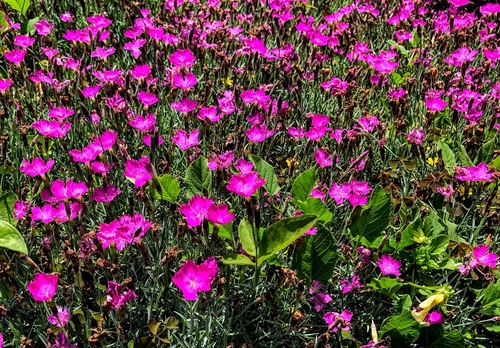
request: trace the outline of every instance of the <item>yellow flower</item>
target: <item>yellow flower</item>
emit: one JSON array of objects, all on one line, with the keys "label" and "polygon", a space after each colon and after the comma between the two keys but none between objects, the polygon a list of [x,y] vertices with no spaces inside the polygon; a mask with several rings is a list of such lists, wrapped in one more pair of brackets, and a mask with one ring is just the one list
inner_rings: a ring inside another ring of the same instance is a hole
[{"label": "yellow flower", "polygon": [[437,164],[439,158],[437,157],[433,157],[435,158],[428,158],[426,162],[430,165],[433,166]]},{"label": "yellow flower", "polygon": [[412,310],[411,314],[417,322],[421,323],[425,318],[430,310],[435,306],[440,304],[447,299],[446,295],[442,293],[438,293],[430,296],[424,301],[419,304],[419,311],[415,310]]},{"label": "yellow flower", "polygon": [[225,78],[222,78],[222,82],[225,84],[226,84],[231,87],[233,86],[233,80],[229,77]]},{"label": "yellow flower", "polygon": [[290,168],[292,166],[297,167],[299,163],[298,160],[297,160],[293,158],[290,158],[286,159],[287,166]]}]

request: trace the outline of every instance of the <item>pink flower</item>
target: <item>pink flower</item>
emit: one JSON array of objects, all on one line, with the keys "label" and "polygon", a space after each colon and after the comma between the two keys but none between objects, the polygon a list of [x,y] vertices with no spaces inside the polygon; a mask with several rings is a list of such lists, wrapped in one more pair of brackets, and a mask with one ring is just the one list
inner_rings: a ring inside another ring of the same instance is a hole
[{"label": "pink flower", "polygon": [[350,282],[348,278],[346,278],[341,281],[342,293],[343,294],[345,294],[353,290],[354,289],[359,288],[361,287],[361,283],[359,281],[359,277],[357,274],[353,274]]},{"label": "pink flower", "polygon": [[382,274],[385,275],[390,275],[401,276],[401,273],[399,269],[402,265],[402,263],[398,260],[393,258],[389,255],[387,254],[383,254],[377,262],[378,267],[379,267]]},{"label": "pink flower", "polygon": [[57,306],[57,316],[56,316],[52,314],[47,317],[47,320],[53,325],[59,327],[65,327],[69,321],[71,316],[71,314],[68,309],[69,308],[65,307]]},{"label": "pink flower", "polygon": [[113,21],[107,18],[106,16],[102,15],[94,15],[96,16],[87,17],[86,20],[95,27],[98,28],[103,29],[101,28],[106,28],[111,25]]},{"label": "pink flower", "polygon": [[172,142],[173,142],[183,151],[184,151],[192,147],[199,145],[199,142],[198,137],[200,133],[200,131],[198,130],[194,130],[188,135],[185,131],[181,130],[177,130],[175,135],[171,137]]},{"label": "pink flower", "polygon": [[82,89],[82,94],[84,97],[94,99],[97,95],[99,92],[101,87],[98,85],[94,86],[88,86]]},{"label": "pink flower", "polygon": [[321,288],[325,287],[324,286],[324,285],[319,283],[317,280],[313,280],[313,281],[309,290],[309,294],[314,295],[313,297],[307,298],[307,301],[312,303],[316,311],[319,312],[324,308],[324,306],[333,300],[331,296],[327,293],[320,292]]},{"label": "pink flower", "polygon": [[129,121],[129,125],[141,131],[147,132],[153,129],[156,123],[156,119],[154,115],[152,114],[147,114],[146,116],[136,115],[131,119]]},{"label": "pink flower", "polygon": [[108,57],[114,54],[116,50],[114,47],[108,47],[110,48],[102,47],[98,47],[93,51],[91,52],[90,57],[95,58],[100,58],[105,60]]},{"label": "pink flower", "polygon": [[75,182],[70,179],[65,183],[61,180],[55,180],[51,185],[50,189],[52,196],[49,194],[47,189],[42,189],[42,199],[51,203],[55,203],[66,200],[70,198],[78,199],[82,197],[88,190],[85,182]]},{"label": "pink flower", "polygon": [[173,109],[183,113],[188,113],[193,110],[197,107],[198,103],[196,100],[186,98],[179,101],[175,101],[171,103],[171,105]]},{"label": "pink flower", "polygon": [[38,35],[43,36],[49,35],[51,32],[55,24],[47,22],[45,19],[43,19],[34,24],[34,26],[36,30]]},{"label": "pink flower", "polygon": [[228,190],[233,192],[244,197],[251,197],[261,186],[265,185],[266,181],[264,178],[259,178],[258,173],[253,171],[243,174],[233,174],[230,179],[226,187]]},{"label": "pink flower", "polygon": [[3,93],[8,89],[10,88],[12,84],[12,80],[8,78],[6,79],[0,79],[0,92]]},{"label": "pink flower", "polygon": [[175,67],[180,69],[184,67],[188,69],[193,66],[195,61],[195,57],[192,52],[188,49],[185,50],[179,49],[173,53],[168,59]]},{"label": "pink flower", "polygon": [[97,202],[104,203],[109,203],[121,193],[121,190],[111,185],[109,185],[105,187],[100,187],[95,189],[91,199]]},{"label": "pink flower", "polygon": [[240,95],[240,96],[245,104],[254,104],[262,106],[266,105],[270,100],[270,96],[268,96],[265,92],[258,90],[244,90]]},{"label": "pink flower", "polygon": [[443,322],[443,315],[438,311],[433,311],[429,313],[428,313],[422,323],[429,325],[435,324],[439,324]]},{"label": "pink flower", "polygon": [[472,255],[473,257],[470,263],[471,266],[474,267],[478,265],[482,265],[491,268],[496,268],[498,257],[497,253],[489,253],[489,247],[485,245],[481,245],[474,247]]},{"label": "pink flower", "polygon": [[141,103],[147,107],[153,105],[158,102],[158,98],[155,94],[151,93],[143,92],[145,91],[140,91],[137,95],[138,98]]},{"label": "pink flower", "polygon": [[58,278],[57,274],[52,274],[38,273],[32,281],[27,285],[27,289],[33,297],[35,301],[40,302],[50,301],[55,295],[57,291]]},{"label": "pink flower", "polygon": [[266,124],[262,124],[260,125],[254,125],[250,128],[245,131],[245,133],[249,139],[251,143],[257,143],[261,142],[270,137],[274,135],[274,131],[270,129],[267,128]]},{"label": "pink flower", "polygon": [[135,59],[139,58],[140,54],[141,56],[141,52],[140,48],[148,41],[145,39],[138,39],[131,42],[127,42],[122,49],[131,51],[132,54]]},{"label": "pink flower", "polygon": [[124,175],[135,183],[135,187],[140,187],[145,185],[148,181],[152,179],[153,171],[150,161],[148,157],[142,156],[139,160],[129,159],[125,164],[125,170]]},{"label": "pink flower", "polygon": [[46,164],[42,158],[32,158],[31,162],[27,159],[23,159],[19,169],[21,172],[32,177],[41,176],[43,177],[45,173],[47,173],[52,168],[55,163],[53,159],[49,159]]},{"label": "pink flower", "polygon": [[464,6],[470,4],[470,0],[448,0],[448,2],[454,6],[459,7]]},{"label": "pink flower", "polygon": [[187,260],[175,274],[172,278],[173,283],[182,291],[185,300],[195,301],[198,297],[196,293],[210,291],[211,289],[211,283],[215,280],[218,270],[218,266],[214,257],[210,257],[198,266],[191,260]]},{"label": "pink flower", "polygon": [[53,208],[54,207],[50,204],[46,204],[41,208],[37,206],[36,206],[31,209],[31,216],[32,224],[34,224],[36,220],[37,221],[41,221],[45,224],[47,224],[53,221],[56,216],[57,212],[57,210]]},{"label": "pink flower", "polygon": [[13,210],[13,215],[14,219],[19,220],[23,218],[28,212],[30,207],[31,201],[29,200],[25,201],[19,200],[14,203]]},{"label": "pink flower", "polygon": [[74,110],[63,106],[61,107],[57,107],[49,108],[48,116],[60,120],[62,120],[73,115],[74,114]]},{"label": "pink flower", "polygon": [[187,224],[191,227],[196,227],[201,225],[203,221],[207,216],[210,208],[214,202],[209,198],[204,197],[196,195],[191,197],[188,203],[184,204],[179,207],[180,212],[185,216]]},{"label": "pink flower", "polygon": [[21,65],[19,64],[23,61],[26,54],[26,50],[16,48],[10,51],[5,52],[4,55],[4,56],[7,60],[8,61],[17,65]]},{"label": "pink flower", "polygon": [[68,22],[70,23],[74,21],[74,16],[68,11],[66,11],[66,12],[60,15],[60,19],[64,22]]},{"label": "pink flower", "polygon": [[493,14],[500,13],[500,4],[489,3],[482,6],[481,6],[479,10],[482,15],[487,16]]},{"label": "pink flower", "polygon": [[174,74],[173,78],[172,87],[173,88],[180,88],[183,90],[187,90],[196,85],[197,84],[197,80],[196,76],[192,73],[188,71],[184,77],[183,76],[181,72]]},{"label": "pink flower", "polygon": [[34,122],[31,126],[39,132],[43,136],[47,138],[60,138],[65,136],[68,132],[71,127],[71,123],[67,122],[63,122],[54,120],[48,120],[42,119]]},{"label": "pink flower", "polygon": [[121,292],[121,284],[109,280],[108,285],[106,299],[106,303],[113,309],[119,310],[121,308],[129,301],[138,298],[134,291],[130,290],[126,290],[122,295]]},{"label": "pink flower", "polygon": [[213,223],[217,225],[224,225],[230,222],[234,219],[234,213],[230,213],[227,205],[225,204],[216,205],[212,204],[209,208],[207,216],[207,219]]},{"label": "pink flower", "polygon": [[441,98],[429,98],[425,97],[425,103],[428,110],[432,112],[439,112],[445,109],[448,104],[445,100],[444,102]]},{"label": "pink flower", "polygon": [[217,113],[217,109],[214,105],[209,107],[201,107],[197,115],[197,117],[201,120],[203,120],[207,119],[211,122],[216,122],[223,118],[224,116],[223,114],[219,114]]},{"label": "pink flower", "polygon": [[472,62],[477,54],[479,52],[476,50],[472,50],[468,47],[463,47],[450,54],[448,57],[444,58],[444,62],[448,63],[448,64],[460,67],[466,62]]},{"label": "pink flower", "polygon": [[367,196],[372,189],[366,182],[359,182],[354,180],[349,183],[343,183],[339,186],[337,183],[333,183],[331,188],[328,194],[335,200],[336,204],[343,204],[344,200],[348,200],[350,204],[354,207],[358,205],[366,205],[367,201]]},{"label": "pink flower", "polygon": [[355,121],[358,125],[353,128],[360,131],[365,131],[369,133],[373,131],[376,127],[380,125],[380,122],[376,116],[365,116]]},{"label": "pink flower", "polygon": [[414,128],[408,133],[407,138],[408,142],[414,144],[418,145],[422,145],[425,137],[424,131],[423,130]]},{"label": "pink flower", "polygon": [[455,168],[455,178],[461,181],[484,181],[489,182],[493,181],[496,172],[494,168],[489,169],[487,164],[482,161],[479,165],[475,166],[465,167],[467,166],[459,167]]},{"label": "pink flower", "polygon": [[453,196],[454,192],[453,186],[450,184],[449,184],[446,186],[437,188],[437,192],[444,196],[445,197],[448,202],[452,196]]},{"label": "pink flower", "polygon": [[333,160],[328,152],[321,148],[317,149],[314,153],[314,157],[320,168],[321,166],[322,168],[331,166],[333,164]]},{"label": "pink flower", "polygon": [[26,48],[30,46],[35,42],[35,38],[30,37],[30,36],[21,35],[17,35],[14,40],[14,45],[18,46],[22,48]]},{"label": "pink flower", "polygon": [[136,213],[132,216],[128,215],[123,215],[120,219],[111,221],[109,224],[101,223],[97,237],[101,243],[103,248],[107,248],[111,245],[115,246],[117,250],[122,251],[126,245],[140,241],[142,237],[149,229],[152,225],[152,222],[148,221],[140,213]]},{"label": "pink flower", "polygon": [[328,325],[328,330],[331,331],[336,332],[340,329],[346,331],[350,330],[351,326],[350,322],[353,316],[352,312],[348,310],[344,310],[342,313],[328,312],[323,315],[323,318]]},{"label": "pink flower", "polygon": [[131,70],[130,71],[130,75],[135,79],[139,81],[145,78],[150,75],[152,70],[148,64],[143,64],[145,65],[137,65]]},{"label": "pink flower", "polygon": [[233,161],[234,160],[234,156],[232,152],[231,151],[227,151],[218,156],[217,155],[213,155],[208,161],[208,165],[209,169],[213,171],[218,169],[221,170],[228,169]]}]

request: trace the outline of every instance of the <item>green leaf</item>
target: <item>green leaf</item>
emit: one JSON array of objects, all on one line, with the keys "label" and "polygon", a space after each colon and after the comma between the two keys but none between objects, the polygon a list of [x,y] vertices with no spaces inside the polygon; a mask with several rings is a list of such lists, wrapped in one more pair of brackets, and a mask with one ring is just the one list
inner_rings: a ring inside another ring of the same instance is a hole
[{"label": "green leaf", "polygon": [[430,241],[429,250],[430,256],[434,257],[434,258],[439,256],[444,253],[447,249],[449,244],[449,237],[446,235],[437,235],[439,236],[432,237]]},{"label": "green leaf", "polygon": [[392,204],[390,195],[386,191],[379,187],[374,190],[374,191],[367,205],[356,207],[352,214],[352,222],[349,228],[351,235],[359,240],[365,246],[370,247],[382,234],[389,224],[392,211]]},{"label": "green leaf", "polygon": [[266,184],[264,186],[269,195],[273,196],[278,193],[280,189],[277,177],[272,166],[264,160],[257,156],[250,155],[250,160],[253,162],[255,169],[261,177],[262,177],[266,180]]},{"label": "green leaf", "polygon": [[418,337],[420,333],[419,330],[419,323],[414,319],[409,311],[403,311],[401,314],[389,317],[384,322],[380,330],[380,336],[385,337],[390,336],[391,343],[393,347],[409,347]]},{"label": "green leaf", "polygon": [[18,198],[14,192],[10,191],[9,191],[0,196],[0,220],[3,220],[8,222],[14,226],[18,225],[17,224],[17,220],[13,218],[13,210],[14,204],[18,199]]},{"label": "green leaf", "polygon": [[219,227],[218,232],[218,236],[224,238],[228,240],[232,240],[233,236],[233,225],[232,221],[228,223]]},{"label": "green leaf", "polygon": [[392,72],[391,73],[391,77],[393,81],[393,83],[397,86],[398,86],[402,85],[404,81],[401,75],[395,71],[394,71]]},{"label": "green leaf", "polygon": [[26,254],[28,254],[28,250],[22,235],[20,233],[16,228],[6,221],[0,220],[0,247],[1,247]]},{"label": "green leaf", "polygon": [[435,337],[425,346],[428,348],[461,348],[465,347],[464,339],[461,333],[457,329],[447,333],[443,333],[441,337]]},{"label": "green leaf", "polygon": [[486,329],[487,330],[491,332],[500,333],[500,324],[498,323],[487,323],[483,324]]},{"label": "green leaf", "polygon": [[384,277],[380,279],[373,279],[369,285],[371,288],[375,290],[380,292],[385,295],[392,298],[397,291],[404,285],[397,280],[393,278]]},{"label": "green leaf", "polygon": [[224,264],[233,265],[240,265],[244,266],[245,265],[254,266],[255,264],[251,259],[246,256],[242,254],[233,254],[229,255],[222,256],[222,260]]},{"label": "green leaf", "polygon": [[208,162],[205,157],[201,156],[190,164],[186,171],[184,181],[187,187],[187,191],[188,197],[195,195],[210,195],[212,188],[212,174],[208,167]]},{"label": "green leaf", "polygon": [[238,232],[240,241],[246,253],[252,256],[256,256],[256,249],[254,236],[252,226],[248,219],[245,218],[240,221]]},{"label": "green leaf", "polygon": [[437,149],[441,151],[444,164],[446,171],[451,175],[455,174],[454,173],[454,168],[456,165],[456,158],[454,153],[451,149],[446,143],[441,140],[440,140],[437,145]]},{"label": "green leaf", "polygon": [[8,29],[8,24],[5,18],[5,13],[2,11],[0,11],[0,33],[3,32]]},{"label": "green leaf", "polygon": [[318,215],[318,221],[321,221],[323,223],[327,223],[331,221],[333,217],[333,215],[328,208],[325,203],[324,203],[318,198],[309,198],[303,202],[298,202],[297,206],[302,213],[307,214],[313,214]]},{"label": "green leaf", "polygon": [[399,44],[393,40],[387,40],[387,44],[388,43],[392,46],[396,48],[402,55],[407,56],[409,55],[409,51],[403,46]]},{"label": "green leaf", "polygon": [[303,215],[299,216],[291,217],[283,219],[273,224],[265,229],[262,238],[258,247],[259,252],[258,255],[258,263],[259,265],[279,251],[285,248],[303,235],[308,230],[313,227],[317,219],[317,215]]},{"label": "green leaf", "polygon": [[475,163],[485,162],[488,163],[492,160],[494,149],[495,151],[495,139],[491,139],[485,143],[481,146],[475,159],[474,160]]},{"label": "green leaf", "polygon": [[483,292],[479,294],[476,300],[481,302],[482,306],[481,313],[488,315],[496,316],[500,315],[500,281],[490,284]]},{"label": "green leaf", "polygon": [[460,144],[457,149],[458,160],[462,166],[473,166],[473,162],[472,161],[467,153],[466,149],[465,149],[464,145]]},{"label": "green leaf", "polygon": [[30,5],[30,0],[5,0],[5,3],[9,4],[11,8],[19,12],[24,16],[25,16],[28,9]]},{"label": "green leaf", "polygon": [[157,199],[165,200],[171,203],[176,204],[177,202],[177,198],[181,191],[180,183],[170,174],[165,174],[157,178],[161,188],[161,194],[155,189],[153,185],[152,185],[154,192],[154,198]]},{"label": "green leaf", "polygon": [[331,279],[334,269],[337,256],[336,250],[337,246],[331,232],[321,225],[319,225],[316,235],[309,236],[305,237],[304,241],[298,246],[294,253],[292,264],[292,268],[297,271],[297,278],[305,280],[309,285],[314,279],[324,283]]},{"label": "green leaf", "polygon": [[409,41],[413,48],[419,47],[418,46],[420,42],[420,38],[418,34],[418,29],[414,29],[411,34],[412,34],[412,39]]},{"label": "green leaf", "polygon": [[309,198],[312,191],[318,179],[315,168],[310,168],[299,175],[293,182],[291,191],[292,195],[292,199],[291,203],[296,203],[301,201],[305,201]]},{"label": "green leaf", "polygon": [[34,25],[40,21],[40,19],[39,17],[35,17],[35,18],[28,20],[25,21],[22,25],[21,29],[21,33],[24,35],[28,35],[28,34],[32,35],[35,33],[35,29],[36,30]]}]

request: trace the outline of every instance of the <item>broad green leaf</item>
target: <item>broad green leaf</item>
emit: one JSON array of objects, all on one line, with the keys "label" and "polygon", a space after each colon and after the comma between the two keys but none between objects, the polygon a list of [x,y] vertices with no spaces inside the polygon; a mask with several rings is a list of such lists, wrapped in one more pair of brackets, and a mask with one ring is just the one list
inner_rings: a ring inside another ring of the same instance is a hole
[{"label": "broad green leaf", "polygon": [[21,33],[24,35],[28,35],[28,34],[32,35],[35,33],[35,29],[36,30],[34,25],[40,21],[40,19],[39,17],[35,17],[35,18],[28,20],[25,21],[22,25],[21,29]]},{"label": "broad green leaf", "polygon": [[26,254],[28,254],[28,250],[22,235],[20,233],[16,228],[6,221],[0,220],[0,247],[1,247]]},{"label": "broad green leaf", "polygon": [[233,254],[229,255],[222,256],[222,260],[224,264],[235,265],[244,265],[255,266],[255,264],[251,259],[246,256],[242,254]]},{"label": "broad green leaf", "polygon": [[500,315],[500,281],[491,284],[479,294],[476,300],[481,302],[482,306],[481,313],[488,315],[496,316]]},{"label": "broad green leaf", "polygon": [[393,82],[396,86],[400,86],[404,81],[401,75],[395,71],[391,72],[391,75],[390,75],[393,81]]},{"label": "broad green leaf", "polygon": [[431,237],[429,248],[430,255],[434,258],[439,256],[444,253],[447,249],[450,241],[448,235],[439,235],[432,238]]},{"label": "broad green leaf", "polygon": [[258,263],[259,265],[279,251],[285,248],[303,235],[308,230],[313,227],[317,219],[317,215],[302,215],[293,217],[285,218],[273,224],[265,229],[262,238],[258,247],[259,252],[258,255]]},{"label": "broad green leaf", "polygon": [[374,190],[374,191],[367,205],[356,207],[352,214],[351,218],[352,222],[349,228],[351,235],[360,241],[365,246],[370,247],[382,234],[389,224],[392,211],[392,204],[390,195],[386,191],[379,187]]},{"label": "broad green leaf", "polygon": [[238,232],[240,241],[246,253],[252,256],[256,256],[256,250],[254,236],[252,226],[248,219],[245,218],[240,221]]},{"label": "broad green leaf", "polygon": [[14,204],[18,199],[15,193],[11,191],[9,191],[0,196],[0,220],[3,220],[8,222],[14,226],[18,225],[17,224],[17,220],[13,218],[13,210]]},{"label": "broad green leaf", "polygon": [[27,14],[26,13],[30,5],[30,0],[3,0],[6,2],[5,3],[9,4],[11,8],[21,13],[23,16]]},{"label": "broad green leaf", "polygon": [[410,246],[416,243],[416,242],[414,238],[416,234],[418,234],[420,227],[421,222],[420,218],[420,214],[418,214],[414,221],[413,221],[402,231],[401,235],[401,239],[399,245],[397,245],[397,249],[400,250],[404,249],[405,247]]},{"label": "broad green leaf", "polygon": [[376,290],[389,297],[392,298],[397,291],[404,285],[396,279],[392,278],[384,277],[383,278],[377,279],[373,279],[369,285],[372,289]]},{"label": "broad green leaf", "polygon": [[403,46],[399,44],[393,40],[387,40],[387,44],[388,43],[392,46],[396,48],[402,55],[407,56],[409,55],[409,51]]},{"label": "broad green leaf", "polygon": [[490,166],[498,170],[500,170],[500,156],[498,156],[494,159],[493,159]]},{"label": "broad green leaf", "polygon": [[417,48],[420,43],[420,38],[418,34],[418,29],[414,29],[411,34],[412,34],[412,39],[409,41],[413,48]]},{"label": "broad green leaf", "polygon": [[474,160],[475,163],[485,162],[488,163],[492,160],[494,150],[496,149],[495,144],[495,140],[497,139],[491,139],[485,143],[481,146],[475,159]]},{"label": "broad green leaf", "polygon": [[257,156],[250,155],[250,160],[253,162],[255,169],[259,174],[262,177],[266,180],[266,184],[264,186],[269,195],[273,196],[278,193],[280,189],[277,177],[272,166],[264,160]]},{"label": "broad green leaf", "polygon": [[321,221],[323,223],[327,223],[331,221],[333,217],[333,215],[328,208],[325,203],[324,203],[318,198],[309,198],[303,202],[298,202],[297,206],[302,213],[307,214],[313,214],[318,215],[318,221]]},{"label": "broad green leaf", "polygon": [[454,330],[447,333],[443,331],[442,336],[435,337],[425,346],[428,348],[461,348],[465,347],[465,344],[463,336],[458,330]]},{"label": "broad green leaf", "polygon": [[419,329],[420,324],[414,319],[409,311],[404,311],[398,315],[392,316],[386,319],[382,325],[379,333],[381,337],[385,337],[390,336],[391,343],[393,347],[409,347],[418,337],[420,333]]},{"label": "broad green leaf", "polygon": [[186,171],[184,181],[187,187],[187,191],[188,197],[195,195],[210,195],[212,188],[212,174],[208,167],[208,162],[205,157],[201,156],[190,164]]},{"label": "broad green leaf", "polygon": [[464,145],[460,144],[457,149],[457,153],[458,159],[461,165],[464,166],[473,166],[473,162],[472,161],[467,153],[466,149],[465,149]]},{"label": "broad green leaf", "polygon": [[157,178],[161,188],[161,194],[155,189],[153,185],[152,185],[154,192],[154,198],[157,199],[165,200],[171,203],[176,204],[177,202],[177,198],[181,191],[180,183],[170,174],[165,174]]},{"label": "broad green leaf", "polygon": [[331,279],[335,265],[336,254],[337,246],[331,232],[321,225],[319,225],[316,235],[308,236],[298,246],[294,253],[292,266],[297,272],[297,277],[306,281],[307,285],[312,283],[313,279],[325,283]]},{"label": "broad green leaf", "polygon": [[455,154],[447,144],[441,140],[440,140],[437,145],[437,149],[441,151],[444,164],[446,171],[451,175],[455,174],[454,173],[454,168],[456,165],[456,159]]},{"label": "broad green leaf", "polygon": [[487,330],[491,332],[500,333],[500,323],[486,323],[482,325],[484,325],[486,329]]},{"label": "broad green leaf", "polygon": [[292,195],[292,201],[290,202],[294,203],[301,201],[305,201],[309,198],[312,191],[318,179],[315,168],[310,168],[299,175],[293,182],[291,191]]},{"label": "broad green leaf", "polygon": [[[217,231],[217,236],[224,239],[232,241],[233,237],[233,225],[232,221],[224,225],[219,226],[218,230]],[[214,225],[211,221],[209,224],[209,233],[211,234],[213,233]]]},{"label": "broad green leaf", "polygon": [[5,13],[2,11],[0,11],[0,33],[6,31],[8,27],[8,24],[6,20],[5,19]]}]

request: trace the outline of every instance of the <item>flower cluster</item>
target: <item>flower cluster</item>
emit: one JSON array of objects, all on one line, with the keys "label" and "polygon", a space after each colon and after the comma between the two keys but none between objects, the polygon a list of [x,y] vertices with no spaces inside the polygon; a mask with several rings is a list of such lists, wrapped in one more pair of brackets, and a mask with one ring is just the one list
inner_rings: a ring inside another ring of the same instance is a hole
[{"label": "flower cluster", "polygon": [[109,224],[105,223],[101,223],[97,237],[104,249],[114,245],[117,250],[122,251],[126,245],[134,243],[141,240],[142,236],[147,232],[152,225],[152,222],[148,221],[139,213],[136,213],[133,215],[124,215],[118,219],[111,222]]}]

